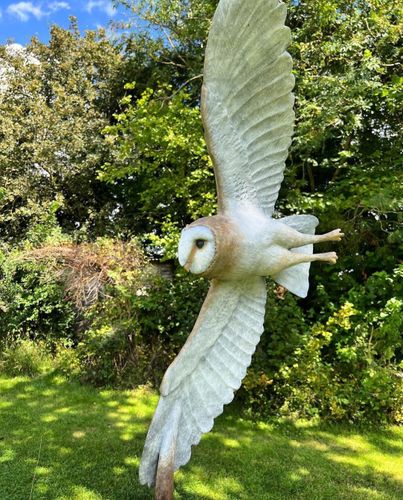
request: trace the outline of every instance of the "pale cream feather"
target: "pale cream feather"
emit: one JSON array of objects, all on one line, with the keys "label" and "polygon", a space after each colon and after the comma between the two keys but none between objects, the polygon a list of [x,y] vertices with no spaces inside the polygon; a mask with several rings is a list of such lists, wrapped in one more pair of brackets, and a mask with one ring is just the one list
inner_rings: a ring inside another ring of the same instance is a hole
[{"label": "pale cream feather", "polygon": [[244,377],[263,330],[266,298],[266,288],[264,278],[255,278],[241,282],[213,282],[198,319],[192,332],[182,350],[168,370],[161,386],[161,396],[158,407],[149,430],[140,468],[140,481],[153,486],[164,427],[175,405],[181,407],[181,416],[178,424],[180,431],[177,436],[175,456],[175,470],[187,463],[191,455],[191,446],[198,443],[203,433],[209,432],[212,428],[216,417],[222,413],[224,405],[231,402]]},{"label": "pale cream feather", "polygon": [[294,119],[292,90],[294,86],[294,78],[292,74],[292,61],[286,49],[290,42],[290,29],[285,26],[286,6],[275,0],[221,0],[214,17],[206,50],[202,104],[202,113],[209,150],[215,167],[220,211],[229,213],[237,208],[240,202],[248,202],[257,205],[268,215],[272,215],[282,181],[285,164],[293,132]]}]

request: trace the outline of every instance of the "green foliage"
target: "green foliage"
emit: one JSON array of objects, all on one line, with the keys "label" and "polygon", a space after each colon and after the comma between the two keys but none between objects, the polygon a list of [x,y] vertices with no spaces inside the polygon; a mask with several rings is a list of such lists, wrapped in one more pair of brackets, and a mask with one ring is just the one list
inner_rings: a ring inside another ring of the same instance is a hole
[{"label": "green foliage", "polygon": [[[139,267],[138,260],[129,261],[126,256],[130,246],[123,246],[120,255],[116,244],[106,240],[97,244],[103,255],[113,255],[102,294],[82,315],[76,308],[69,279],[70,295],[66,294],[66,282],[57,266],[49,266],[49,261],[22,259],[20,255],[7,256],[2,262],[3,278],[0,287],[3,311],[0,320],[3,343],[6,347],[2,359],[3,368],[9,372],[35,374],[46,368],[60,371],[66,375],[100,385],[136,386],[147,383],[158,385],[167,367],[184,343],[197,317],[208,284],[202,280],[180,274],[171,281],[162,278],[148,265]],[[319,416],[333,420],[347,420],[353,422],[400,422],[403,397],[400,375],[402,354],[401,332],[403,328],[402,269],[398,268],[394,273],[379,272],[371,276],[364,286],[355,286],[344,298],[343,305],[320,323],[314,323],[302,314],[295,297],[272,288],[269,295],[265,331],[239,397],[249,415],[260,416],[293,414],[305,417]],[[49,351],[54,357],[49,363]]]},{"label": "green foliage", "polygon": [[0,252],[0,343],[8,343],[14,340],[23,339],[41,339],[50,345],[59,338],[75,338],[76,314],[74,308],[71,303],[66,300],[63,284],[48,265],[44,262],[24,258],[24,252],[12,251]]},{"label": "green foliage", "polygon": [[[295,137],[278,206],[280,213],[314,212],[322,221],[321,231],[341,226],[347,235],[338,267],[321,278],[315,273],[314,282],[330,290],[329,301],[335,301],[339,290],[346,291],[372,273],[385,268],[389,273],[396,265],[396,257],[403,255],[401,223],[402,178],[401,147],[401,104],[402,81],[399,75],[399,41],[402,31],[401,5],[385,0],[353,3],[342,0],[315,0],[311,2],[290,2],[288,23],[293,33],[292,52],[296,79],[297,117]],[[142,60],[127,58],[127,65],[138,63],[138,89],[131,89],[132,101],[123,101],[123,114],[117,116],[117,122],[108,132],[108,141],[114,141],[115,162],[104,166],[102,179],[118,182],[127,196],[125,206],[143,222],[135,224],[139,231],[151,236],[151,242],[162,248],[164,255],[171,256],[181,227],[191,219],[210,212],[214,207],[213,182],[206,158],[198,112],[204,50],[211,17],[218,2],[214,1],[137,2],[126,0],[119,2],[147,20],[155,30],[151,38],[146,31],[125,39],[127,50],[140,49]],[[352,276],[345,275],[340,283],[337,271],[352,269]],[[148,76],[148,90],[140,74]],[[194,182],[192,172],[201,181]],[[140,174],[140,168],[145,173],[145,181]],[[180,120],[189,120],[189,126]]]},{"label": "green foliage", "polygon": [[188,105],[189,95],[183,90],[170,97],[171,87],[165,86],[155,92],[148,88],[134,104],[130,95],[123,99],[124,111],[115,116],[116,124],[105,128],[106,138],[113,152],[112,161],[104,165],[100,178],[110,183],[126,179],[125,185],[131,195],[124,211],[132,210],[137,216],[130,222],[136,233],[142,233],[156,249],[164,248],[166,258],[173,258],[176,253],[179,231],[187,223],[200,217],[212,215],[215,207],[214,180],[211,161],[208,155],[203,137],[201,122],[198,109]]},{"label": "green foliage", "polygon": [[[182,276],[171,281],[162,278],[147,261],[135,242],[126,243],[103,239],[91,244],[73,245],[69,242],[56,239],[53,244],[49,238],[43,240],[49,244],[36,249],[29,242],[25,242],[25,249],[1,252],[0,267],[1,279],[0,286],[0,344],[5,354],[4,360],[11,359],[4,366],[16,373],[37,373],[44,345],[54,361],[46,367],[98,385],[115,385],[131,387],[147,383],[158,384],[165,370],[183,344],[197,316],[207,285],[203,280]],[[187,307],[183,306],[190,297],[194,299]],[[37,228],[37,233],[44,236],[48,233]]]},{"label": "green foliage", "polygon": [[49,44],[44,44],[35,39],[21,52],[11,50],[6,46],[0,46],[0,67],[5,68],[5,83],[0,86],[0,183],[2,190],[0,198],[0,237],[15,242],[21,240],[41,215],[45,207],[56,200],[59,204],[57,215],[62,226],[70,231],[87,224],[88,233],[105,231],[103,225],[108,223],[110,193],[106,192],[106,186],[96,181],[96,171],[108,157],[108,150],[101,134],[117,104],[114,96],[121,63],[119,52],[111,44],[103,31],[97,32],[88,31],[82,38],[75,22],[72,18],[71,28],[67,30],[52,25]]},{"label": "green foliage", "polygon": [[[189,94],[191,105],[198,104],[200,97],[201,80],[203,69],[205,45],[212,17],[219,0],[159,0],[151,2],[144,0],[116,0],[115,3],[125,6],[128,10],[128,30],[121,41],[121,48],[124,54],[125,63],[126,81],[136,81],[138,94],[135,90],[135,94],[138,98],[147,87],[151,87],[156,90],[163,84],[172,85],[176,91],[184,87]],[[139,17],[143,18],[149,28],[139,30],[137,21]]]},{"label": "green foliage", "polygon": [[[127,387],[131,387],[147,383],[158,385],[166,369],[184,343],[196,319],[206,287],[200,279],[182,277],[172,282],[162,278],[154,272],[149,271],[135,278],[124,279],[125,270],[121,269],[115,274],[115,282],[108,287],[107,298],[89,310],[87,316],[90,326],[78,346],[77,353],[80,363],[82,378],[96,384],[112,384]],[[190,296],[194,297],[194,301],[186,307],[182,306]]]},{"label": "green foliage", "polygon": [[[256,414],[272,413],[274,409],[282,415],[294,414],[306,417],[319,416],[333,420],[347,420],[351,422],[402,422],[403,388],[401,377],[403,345],[401,335],[403,328],[403,268],[399,267],[390,276],[386,272],[374,273],[364,286],[357,286],[349,292],[343,305],[323,323],[315,323],[309,329],[302,319],[298,319],[298,309],[295,304],[276,304],[268,320],[265,333],[270,339],[265,339],[248,375],[244,389],[248,406]],[[289,319],[278,317],[277,309],[287,314]],[[273,361],[277,364],[273,371]]]},{"label": "green foliage", "polygon": [[45,372],[53,367],[53,361],[49,351],[43,341],[34,341],[27,339],[16,341],[12,345],[4,348],[0,353],[0,371],[13,376],[21,376],[21,375],[33,377]]},{"label": "green foliage", "polygon": [[333,288],[331,300],[335,299],[337,289],[346,291],[358,282],[363,282],[371,273],[384,269],[391,272],[403,254],[401,221],[403,174],[401,154],[402,142],[401,131],[402,93],[400,41],[403,29],[401,3],[383,0],[350,2],[338,0],[314,0],[310,2],[294,2],[290,7],[289,23],[293,33],[294,41],[290,49],[294,60],[297,125],[286,178],[280,198],[280,208],[288,212],[311,211],[322,221],[321,229],[341,226],[347,235],[338,266],[340,270],[349,270],[351,276],[344,275],[341,283],[334,277],[315,277],[317,281]]}]

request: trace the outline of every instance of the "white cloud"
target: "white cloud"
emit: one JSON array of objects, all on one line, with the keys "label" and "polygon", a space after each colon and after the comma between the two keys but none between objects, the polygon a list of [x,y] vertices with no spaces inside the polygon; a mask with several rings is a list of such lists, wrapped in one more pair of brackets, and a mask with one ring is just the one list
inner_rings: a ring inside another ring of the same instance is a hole
[{"label": "white cloud", "polygon": [[114,16],[116,14],[116,10],[112,4],[111,1],[107,0],[88,0],[85,9],[90,13],[95,9],[103,11],[105,13],[110,16]]},{"label": "white cloud", "polygon": [[69,10],[70,8],[70,4],[64,1],[53,1],[48,4],[48,7],[51,13],[61,10]]},{"label": "white cloud", "polygon": [[10,4],[7,9],[8,13],[16,17],[21,21],[25,22],[28,21],[31,15],[37,19],[41,19],[43,17],[47,15],[47,13],[43,11],[40,5],[34,5],[33,2],[23,1],[14,4]]},{"label": "white cloud", "polygon": [[27,22],[31,16],[32,16],[39,20],[43,17],[48,16],[53,13],[63,9],[70,9],[69,3],[65,1],[52,1],[47,4],[47,10],[43,10],[42,5],[40,4],[35,4],[30,1],[21,1],[17,3],[10,4],[7,9],[7,13],[18,18],[21,22]]}]

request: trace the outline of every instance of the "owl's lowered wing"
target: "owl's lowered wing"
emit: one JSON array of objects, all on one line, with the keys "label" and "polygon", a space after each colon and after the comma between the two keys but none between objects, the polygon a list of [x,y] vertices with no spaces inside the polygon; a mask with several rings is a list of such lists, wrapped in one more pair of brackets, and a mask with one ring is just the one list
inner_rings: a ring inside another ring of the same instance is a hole
[{"label": "owl's lowered wing", "polygon": [[142,484],[154,485],[158,461],[165,443],[171,434],[175,434],[175,450],[173,460],[175,470],[189,461],[191,454],[191,446],[198,443],[202,435],[212,429],[215,418],[223,412],[223,405],[231,402],[244,377],[263,330],[266,296],[265,282],[261,277],[242,282],[223,282],[213,281],[210,289],[192,333],[181,351],[166,373],[161,388],[161,397],[148,433],[140,468],[140,480]]},{"label": "owl's lowered wing", "polygon": [[257,205],[268,215],[272,215],[282,181],[285,164],[293,133],[294,119],[292,90],[294,86],[294,78],[292,74],[292,60],[286,49],[290,42],[290,29],[284,25],[286,14],[286,6],[277,0],[221,0],[213,20],[206,51],[202,100],[202,114],[209,151],[214,163],[218,191],[219,211],[230,212],[244,201]]}]

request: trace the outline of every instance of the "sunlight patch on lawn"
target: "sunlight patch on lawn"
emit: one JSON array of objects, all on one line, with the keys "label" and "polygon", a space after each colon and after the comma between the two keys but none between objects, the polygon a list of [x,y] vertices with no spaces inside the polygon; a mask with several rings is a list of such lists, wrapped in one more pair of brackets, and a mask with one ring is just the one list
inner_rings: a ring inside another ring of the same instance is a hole
[{"label": "sunlight patch on lawn", "polygon": [[73,438],[76,439],[81,439],[85,437],[86,436],[86,432],[84,431],[74,431],[72,434]]},{"label": "sunlight patch on lawn", "polygon": [[52,471],[52,469],[47,467],[41,466],[36,466],[34,470],[35,474],[39,476],[44,476],[50,474]]},{"label": "sunlight patch on lawn", "polygon": [[135,433],[131,432],[125,432],[120,435],[120,439],[123,441],[129,442],[133,440],[135,436]]},{"label": "sunlight patch on lawn", "polygon": [[353,455],[330,453],[326,454],[328,458],[337,463],[353,466],[364,470],[370,468],[375,470],[379,473],[383,473],[396,479],[402,481],[403,479],[403,462],[402,457],[396,457],[396,461],[390,460],[385,460],[384,453],[372,450],[371,451],[370,445],[365,449],[363,447],[361,452],[353,451]]},{"label": "sunlight patch on lawn", "polygon": [[41,416],[41,421],[46,423],[50,423],[55,422],[58,420],[58,417],[54,415],[46,415],[42,417]]},{"label": "sunlight patch on lawn", "polygon": [[387,497],[379,492],[369,488],[364,487],[352,486],[351,491],[352,492],[351,497],[352,499],[356,498],[375,499],[380,499],[385,500]]},{"label": "sunlight patch on lawn", "polygon": [[[58,394],[57,390],[55,389],[47,389],[41,392],[41,396],[49,398],[50,397],[52,397]],[[53,379],[52,382],[53,384]]]},{"label": "sunlight patch on lawn", "polygon": [[127,471],[124,467],[114,466],[112,470],[113,470],[113,472],[116,476],[120,476],[126,473]]},{"label": "sunlight patch on lawn", "polygon": [[121,414],[124,412],[109,412],[108,415],[109,418],[117,420],[124,425],[126,425],[126,423],[131,421],[133,417],[134,416],[129,413],[127,414]]},{"label": "sunlight patch on lawn", "polygon": [[289,444],[292,447],[297,449],[302,447],[302,443],[300,443],[300,442],[293,439],[290,439]]},{"label": "sunlight patch on lawn", "polygon": [[[30,379],[26,377],[17,377],[13,378],[5,377],[7,378],[0,377],[0,392],[3,390],[9,390],[13,388],[19,384],[22,383],[29,381]],[[30,391],[34,390],[31,386]]]},{"label": "sunlight patch on lawn", "polygon": [[102,496],[87,488],[82,486],[73,486],[71,489],[71,493],[67,496],[58,496],[56,500],[102,500],[103,498]]},{"label": "sunlight patch on lawn", "polygon": [[75,414],[74,410],[70,407],[63,407],[55,409],[55,413],[63,415],[70,414]]},{"label": "sunlight patch on lawn", "polygon": [[124,463],[129,466],[136,467],[138,467],[140,464],[140,458],[138,457],[129,457],[131,456],[124,458]]},{"label": "sunlight patch on lawn", "polygon": [[[191,476],[186,478],[186,482],[184,485],[184,491],[192,496],[192,497],[197,496],[204,499],[215,500],[227,500],[230,498],[239,498],[243,491],[243,487],[239,482],[232,478],[219,478],[216,482],[208,484],[208,483],[199,479],[204,474],[191,474]],[[180,478],[178,473],[178,480],[180,483]],[[186,498],[181,496],[180,496],[177,498]]]},{"label": "sunlight patch on lawn", "polygon": [[21,393],[16,395],[16,398],[22,400],[28,400],[32,397],[31,394],[27,393]]},{"label": "sunlight patch on lawn", "polygon": [[119,407],[119,402],[117,401],[108,401],[106,404],[107,407],[114,408]]},{"label": "sunlight patch on lawn", "polygon": [[325,452],[329,450],[329,446],[326,444],[320,441],[316,440],[309,440],[305,442],[304,445],[309,447],[315,450],[322,451],[320,452]]},{"label": "sunlight patch on lawn", "polygon": [[40,493],[41,495],[45,495],[49,490],[49,486],[45,483],[40,483],[35,485],[35,493]]},{"label": "sunlight patch on lawn", "polygon": [[6,448],[5,450],[0,450],[0,463],[4,463],[6,462],[13,461],[16,455],[14,450],[10,448]]},{"label": "sunlight patch on lawn", "polygon": [[226,438],[225,438],[222,440],[224,445],[231,448],[238,448],[241,446],[240,442],[234,439]]}]

